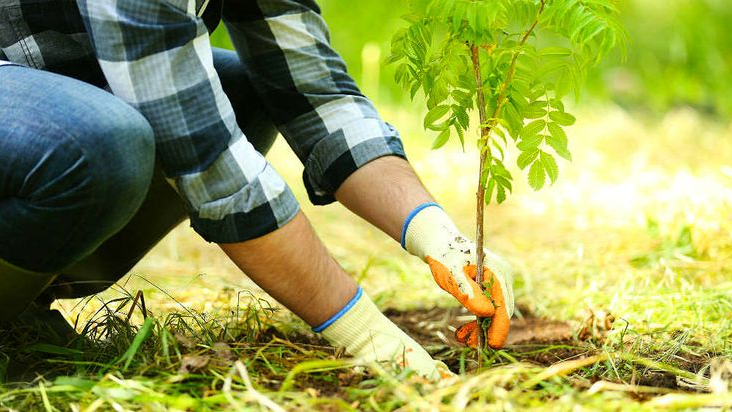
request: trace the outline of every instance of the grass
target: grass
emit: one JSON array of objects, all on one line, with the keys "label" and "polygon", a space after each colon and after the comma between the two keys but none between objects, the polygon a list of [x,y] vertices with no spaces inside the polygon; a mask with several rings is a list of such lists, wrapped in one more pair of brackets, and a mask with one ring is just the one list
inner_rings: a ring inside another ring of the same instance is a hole
[{"label": "grass", "polygon": [[[675,111],[658,123],[646,124],[618,110],[586,111],[570,135],[575,162],[563,165],[561,179],[551,189],[534,193],[522,182],[507,205],[487,208],[488,245],[514,263],[519,314],[572,322],[577,332],[589,313],[610,312],[617,319],[610,330],[585,340],[518,345],[486,354],[486,370],[473,371],[474,359],[466,350],[433,344],[427,349],[465,371],[458,383],[435,386],[413,375],[370,364],[362,372],[308,331],[303,323],[281,309],[230,264],[216,246],[205,244],[185,225],[172,232],[118,287],[92,298],[56,304],[86,335],[66,347],[37,344],[37,331],[21,330],[0,337],[0,377],[9,382],[0,389],[0,408],[12,410],[305,410],[690,410],[707,407],[731,408],[732,344],[732,167],[732,131],[729,126],[708,122],[691,111]],[[270,157],[277,169],[291,182],[314,226],[344,268],[361,282],[381,307],[411,310],[455,307],[455,303],[434,285],[426,266],[338,205],[321,208],[310,207],[299,184],[301,169],[283,143],[279,141]],[[405,109],[385,113],[403,132],[409,157],[429,187],[466,233],[472,233],[474,153],[463,154],[456,143],[446,151],[430,152],[417,116]],[[130,312],[137,290],[144,291],[146,312],[139,304]],[[452,334],[443,323],[428,333]]]}]

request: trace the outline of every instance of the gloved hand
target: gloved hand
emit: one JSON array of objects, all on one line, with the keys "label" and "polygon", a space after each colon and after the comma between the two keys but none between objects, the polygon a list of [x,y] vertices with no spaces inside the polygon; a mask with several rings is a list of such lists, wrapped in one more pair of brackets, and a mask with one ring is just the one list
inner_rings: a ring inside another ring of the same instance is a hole
[{"label": "gloved hand", "polygon": [[486,296],[475,281],[476,271],[476,263],[475,244],[460,233],[450,218],[438,205],[432,203],[418,206],[406,220],[402,233],[402,244],[410,253],[423,259],[429,266],[436,283],[443,289],[455,297],[467,310],[481,317],[492,317],[492,322],[487,336],[488,345],[497,349],[504,345],[510,326],[510,319],[514,312],[513,283],[510,266],[500,257],[486,249],[484,264],[484,284],[490,285],[486,290],[491,297]]},{"label": "gloved hand", "polygon": [[455,376],[444,363],[435,360],[416,342],[400,329],[384,315],[379,310],[367,295],[359,288],[357,294],[340,312],[321,325],[312,329],[319,333],[335,347],[342,347],[359,362],[383,362],[403,368],[410,368],[420,375],[433,381],[438,381],[443,378]]},{"label": "gloved hand", "polygon": [[[456,330],[455,334],[455,338],[458,342],[463,344],[471,348],[476,349],[478,346],[479,337],[478,339],[478,330],[477,321],[472,321],[466,323],[462,325]],[[492,333],[489,327],[488,336],[490,346],[490,338]],[[493,326],[492,322],[490,326]],[[508,330],[506,330],[507,335]]]}]

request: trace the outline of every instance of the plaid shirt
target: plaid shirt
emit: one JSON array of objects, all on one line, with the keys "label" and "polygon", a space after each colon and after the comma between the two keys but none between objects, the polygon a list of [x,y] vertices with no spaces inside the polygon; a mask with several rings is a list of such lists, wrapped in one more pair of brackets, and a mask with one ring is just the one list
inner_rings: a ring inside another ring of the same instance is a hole
[{"label": "plaid shirt", "polygon": [[385,155],[405,156],[397,131],[381,119],[371,102],[361,94],[336,52],[330,46],[327,28],[313,0],[77,0],[78,10],[71,0],[0,0],[0,47],[9,61],[73,76],[97,85],[107,82],[115,94],[139,110],[146,117],[156,132],[157,154],[169,179],[187,205],[193,227],[207,240],[222,243],[236,242],[258,237],[275,230],[293,218],[299,206],[285,182],[247,140],[236,123],[232,106],[225,96],[213,66],[208,31],[222,18],[251,77],[262,105],[305,166],[304,181],[312,202],[319,204],[331,203],[335,189],[354,171],[371,160]]}]

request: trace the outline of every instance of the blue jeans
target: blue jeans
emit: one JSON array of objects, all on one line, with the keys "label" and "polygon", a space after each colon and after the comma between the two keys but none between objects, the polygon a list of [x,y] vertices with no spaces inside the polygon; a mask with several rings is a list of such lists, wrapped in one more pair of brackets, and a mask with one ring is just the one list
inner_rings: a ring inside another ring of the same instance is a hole
[{"label": "blue jeans", "polygon": [[[133,265],[168,232],[185,218],[185,211],[181,202],[155,165],[153,134],[145,119],[125,103],[103,90],[70,78],[19,66],[1,66],[0,77],[3,91],[0,95],[0,258],[23,268],[41,272],[61,272],[52,294],[56,297],[75,297],[97,292],[109,286],[126,274]],[[235,110],[238,123],[257,150],[266,154],[277,136],[277,129],[264,114],[241,62],[235,52],[214,49],[214,63],[223,87]],[[63,285],[78,283],[79,278],[87,281],[70,288]]]},{"label": "blue jeans", "polygon": [[0,257],[20,267],[41,272],[56,272],[90,253],[112,234],[120,230],[135,213],[143,200],[152,175],[154,160],[154,143],[152,130],[141,115],[112,95],[92,86],[62,76],[17,66],[2,66],[0,70],[0,84],[4,85],[0,98]]}]

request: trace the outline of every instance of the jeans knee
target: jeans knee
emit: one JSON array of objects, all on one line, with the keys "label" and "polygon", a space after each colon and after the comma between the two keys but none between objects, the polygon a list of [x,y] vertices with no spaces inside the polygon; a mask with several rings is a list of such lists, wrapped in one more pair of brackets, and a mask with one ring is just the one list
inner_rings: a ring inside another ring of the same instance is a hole
[{"label": "jeans knee", "polygon": [[8,86],[0,96],[0,248],[7,259],[23,267],[44,272],[56,271],[83,258],[130,221],[141,205],[149,188],[155,161],[155,147],[152,128],[140,113],[111,94],[90,85],[61,76],[21,67],[7,66],[0,69],[1,83]]},{"label": "jeans knee", "polygon": [[131,218],[144,199],[151,181],[155,162],[155,147],[153,130],[143,116],[129,107],[117,108],[102,119],[97,130],[103,138],[99,140],[90,157],[90,168],[101,199],[107,208],[115,211],[121,219]]}]

